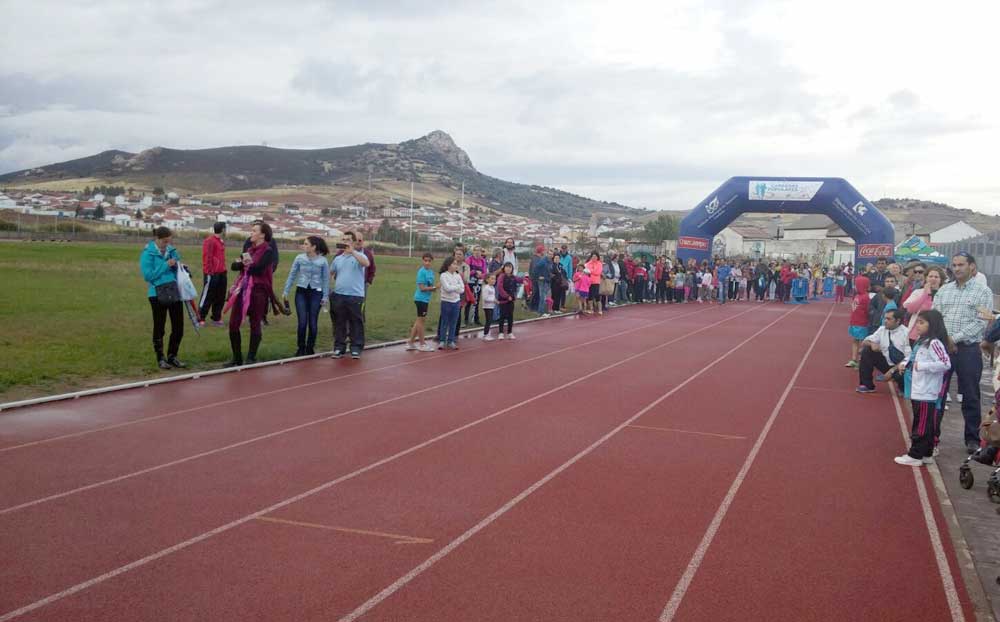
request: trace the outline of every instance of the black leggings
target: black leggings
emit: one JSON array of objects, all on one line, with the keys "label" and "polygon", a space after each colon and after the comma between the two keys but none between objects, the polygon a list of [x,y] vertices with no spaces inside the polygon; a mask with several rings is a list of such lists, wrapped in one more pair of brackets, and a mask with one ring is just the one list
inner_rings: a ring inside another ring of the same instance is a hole
[{"label": "black leggings", "polygon": [[499,314],[498,329],[502,335],[504,332],[504,324],[506,321],[507,327],[506,331],[509,335],[512,331],[514,308],[514,301],[508,301],[510,302],[500,303],[499,308],[500,316]]},{"label": "black leggings", "polygon": [[184,332],[184,316],[183,302],[179,301],[167,306],[161,305],[155,296],[148,299],[151,307],[153,319],[153,326],[152,343],[158,360],[164,359],[163,344],[167,315],[170,319],[171,331],[166,358],[177,356]]}]

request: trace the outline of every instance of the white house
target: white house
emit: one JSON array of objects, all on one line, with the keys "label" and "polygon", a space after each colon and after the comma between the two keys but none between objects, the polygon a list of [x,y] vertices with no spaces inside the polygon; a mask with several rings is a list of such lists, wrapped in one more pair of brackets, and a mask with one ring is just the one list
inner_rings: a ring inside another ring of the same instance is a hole
[{"label": "white house", "polygon": [[127,204],[127,200],[125,195],[117,195],[114,199],[114,205],[118,207],[122,207]]},{"label": "white house", "polygon": [[17,202],[3,194],[0,194],[0,209],[17,209]]},{"label": "white house", "polygon": [[982,235],[980,231],[961,220],[938,229],[930,233],[930,244],[941,244],[954,242]]},{"label": "white house", "polygon": [[144,208],[148,208],[152,206],[153,202],[153,197],[149,195],[144,196],[140,202],[140,205]]},{"label": "white house", "polygon": [[105,200],[105,195],[100,193],[97,193],[92,196],[91,200],[99,204]]}]

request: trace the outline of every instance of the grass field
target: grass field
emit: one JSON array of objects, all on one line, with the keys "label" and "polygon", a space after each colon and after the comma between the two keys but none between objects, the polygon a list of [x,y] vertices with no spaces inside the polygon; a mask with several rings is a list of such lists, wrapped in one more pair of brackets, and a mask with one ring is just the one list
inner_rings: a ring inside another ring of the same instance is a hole
[{"label": "grass field", "polygon": [[[72,243],[0,242],[0,325],[0,402],[5,402],[160,375],[151,346],[151,315],[138,265],[141,245]],[[418,258],[378,256],[377,276],[368,296],[366,338],[369,344],[406,337],[414,316],[413,295]],[[204,327],[199,337],[188,322],[179,357],[193,369],[219,368],[230,356],[227,329]],[[296,317],[271,318],[271,325],[266,328],[259,356],[262,361],[292,356],[296,347]],[[200,247],[180,246],[181,259],[190,265],[197,285],[201,283]],[[328,313],[321,316],[317,350],[328,350],[332,345],[332,329]],[[279,295],[295,253],[284,250],[274,284]],[[436,327],[438,308],[436,296],[426,325]],[[236,255],[235,244],[230,243],[230,260]]]}]

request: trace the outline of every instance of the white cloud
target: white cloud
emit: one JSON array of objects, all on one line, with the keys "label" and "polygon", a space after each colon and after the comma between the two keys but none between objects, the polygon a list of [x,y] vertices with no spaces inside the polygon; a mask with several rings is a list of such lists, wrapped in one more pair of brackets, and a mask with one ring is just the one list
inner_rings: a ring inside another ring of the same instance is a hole
[{"label": "white cloud", "polygon": [[135,151],[155,145],[188,148],[261,143],[296,148],[407,140],[438,128],[448,131],[484,173],[563,188],[600,199],[655,208],[690,208],[729,176],[744,174],[845,176],[870,198],[907,195],[994,213],[1000,212],[992,149],[1000,137],[1000,86],[994,78],[998,48],[991,28],[1000,16],[1000,4],[975,0],[948,9],[903,2],[656,2],[479,3],[398,1],[302,2],[287,5],[229,0],[138,3],[124,1],[77,3],[0,1],[5,23],[0,45],[0,170],[14,170],[117,148]]}]

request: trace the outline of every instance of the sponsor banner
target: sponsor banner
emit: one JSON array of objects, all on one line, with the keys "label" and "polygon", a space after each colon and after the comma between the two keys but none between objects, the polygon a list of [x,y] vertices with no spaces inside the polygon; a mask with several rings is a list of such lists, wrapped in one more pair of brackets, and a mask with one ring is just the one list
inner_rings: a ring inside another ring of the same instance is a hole
[{"label": "sponsor banner", "polygon": [[711,240],[704,238],[689,236],[682,236],[678,238],[677,247],[679,249],[686,249],[704,251],[710,250]]},{"label": "sponsor banner", "polygon": [[894,252],[894,246],[890,243],[885,244],[861,244],[858,248],[858,257],[863,258],[888,258],[893,256]]},{"label": "sponsor banner", "polygon": [[823,181],[773,181],[749,180],[748,196],[750,200],[787,201],[811,201],[823,185]]}]

